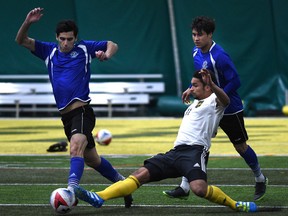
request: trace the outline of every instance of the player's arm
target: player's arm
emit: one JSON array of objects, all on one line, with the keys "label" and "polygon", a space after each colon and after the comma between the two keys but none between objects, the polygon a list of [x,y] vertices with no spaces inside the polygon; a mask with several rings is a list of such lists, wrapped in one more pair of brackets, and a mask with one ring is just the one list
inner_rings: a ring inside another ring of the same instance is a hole
[{"label": "player's arm", "polygon": [[111,58],[118,50],[118,45],[115,43],[111,41],[107,41],[107,48],[105,52],[101,51],[98,51],[94,54],[96,54],[96,58],[100,60],[101,61],[107,60]]},{"label": "player's arm", "polygon": [[203,81],[208,85],[209,85],[212,91],[216,94],[217,98],[217,103],[221,106],[225,107],[229,105],[230,101],[230,100],[227,94],[213,82],[211,77],[209,71],[205,69],[202,69],[200,73],[201,73]]},{"label": "player's arm", "polygon": [[217,100],[216,98],[218,104],[224,107],[226,107],[230,104],[230,100],[227,94],[220,88],[214,83],[210,86],[212,90],[216,95],[217,96]]},{"label": "player's arm", "polygon": [[238,87],[239,89],[241,85],[240,79],[235,66],[230,57],[226,54],[221,54],[223,55],[219,56],[218,65],[215,66],[218,67],[219,67],[221,71],[223,71],[226,82],[228,82],[223,89],[224,90],[226,94],[230,94],[230,92],[235,91],[237,91]]},{"label": "player's arm", "polygon": [[35,40],[32,38],[28,37],[28,31],[32,23],[36,22],[44,15],[42,14],[43,8],[38,7],[40,8],[35,8],[28,13],[23,23],[19,29],[17,33],[15,41],[20,45],[23,46],[31,51],[35,51]]},{"label": "player's arm", "polygon": [[107,49],[105,53],[107,58],[109,59],[110,58],[118,51],[118,45],[115,43],[111,41],[108,41],[107,44]]}]

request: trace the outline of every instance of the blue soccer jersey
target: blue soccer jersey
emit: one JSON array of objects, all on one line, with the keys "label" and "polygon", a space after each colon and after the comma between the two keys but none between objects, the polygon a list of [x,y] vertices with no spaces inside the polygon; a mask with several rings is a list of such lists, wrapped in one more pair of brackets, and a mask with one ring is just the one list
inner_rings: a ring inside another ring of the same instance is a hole
[{"label": "blue soccer jersey", "polygon": [[241,84],[238,74],[234,65],[231,59],[228,54],[224,50],[224,49],[213,41],[213,43],[209,51],[210,52],[203,53],[196,47],[194,47],[193,52],[194,64],[195,70],[200,70],[203,68],[208,69],[214,73],[217,81],[217,85],[223,89],[230,99],[230,105],[225,109],[225,114],[231,114],[236,113],[243,110],[243,106],[242,101],[237,91]]},{"label": "blue soccer jersey", "polygon": [[96,57],[95,52],[101,50],[105,52],[107,48],[107,41],[81,41],[77,44],[75,44],[73,49],[68,53],[64,53],[59,51],[58,44],[50,42],[44,42],[36,40],[35,43],[35,51],[32,53],[41,59],[45,61],[46,66],[49,72],[49,76],[51,84],[52,84],[53,92],[58,109],[62,110],[76,100],[84,102],[90,102],[89,93],[89,84],[91,72],[90,71],[90,64],[92,59]]}]

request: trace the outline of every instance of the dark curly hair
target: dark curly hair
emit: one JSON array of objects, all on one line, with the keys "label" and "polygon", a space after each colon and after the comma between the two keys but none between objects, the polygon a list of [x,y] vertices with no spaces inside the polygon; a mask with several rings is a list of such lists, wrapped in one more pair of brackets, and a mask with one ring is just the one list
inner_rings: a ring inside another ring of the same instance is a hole
[{"label": "dark curly hair", "polygon": [[198,33],[202,32],[202,30],[208,34],[213,33],[215,29],[215,20],[211,18],[204,16],[198,16],[192,21],[192,25],[191,26],[192,30],[195,29]]},{"label": "dark curly hair", "polygon": [[63,20],[61,21],[57,24],[55,32],[56,32],[57,37],[58,37],[60,33],[64,32],[68,32],[73,31],[75,37],[77,37],[78,33],[78,28],[76,24],[73,20]]}]

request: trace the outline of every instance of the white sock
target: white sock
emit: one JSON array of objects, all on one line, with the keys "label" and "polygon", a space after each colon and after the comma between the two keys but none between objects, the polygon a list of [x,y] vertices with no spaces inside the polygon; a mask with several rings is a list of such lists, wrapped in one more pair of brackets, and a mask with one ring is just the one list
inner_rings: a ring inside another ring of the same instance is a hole
[{"label": "white sock", "polygon": [[182,179],[182,183],[181,181],[180,187],[186,192],[184,193],[188,193],[190,190],[190,186],[188,182],[188,179],[187,178],[183,176]]},{"label": "white sock", "polygon": [[74,187],[70,186],[69,186],[66,188],[74,194]]},{"label": "white sock", "polygon": [[255,177],[255,181],[258,182],[265,182],[265,177],[261,172],[261,175],[257,177]]}]

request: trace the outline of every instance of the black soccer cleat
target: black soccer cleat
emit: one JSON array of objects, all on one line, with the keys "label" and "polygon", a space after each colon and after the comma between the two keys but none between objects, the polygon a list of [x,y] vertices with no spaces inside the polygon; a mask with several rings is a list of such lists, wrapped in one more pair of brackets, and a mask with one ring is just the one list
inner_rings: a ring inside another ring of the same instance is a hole
[{"label": "black soccer cleat", "polygon": [[257,201],[261,200],[264,196],[266,191],[266,189],[268,185],[268,179],[269,178],[265,177],[265,181],[263,182],[256,182],[255,187],[255,189],[254,200]]},{"label": "black soccer cleat", "polygon": [[190,191],[187,192],[187,193],[179,186],[174,189],[172,190],[163,191],[163,194],[171,198],[177,198],[187,200],[189,196]]},{"label": "black soccer cleat", "polygon": [[130,208],[133,203],[133,199],[131,194],[124,197],[125,207],[126,208]]},{"label": "black soccer cleat", "polygon": [[59,142],[52,145],[46,150],[49,152],[62,152],[67,151],[67,146],[68,146],[67,142],[63,141],[61,142]]}]

